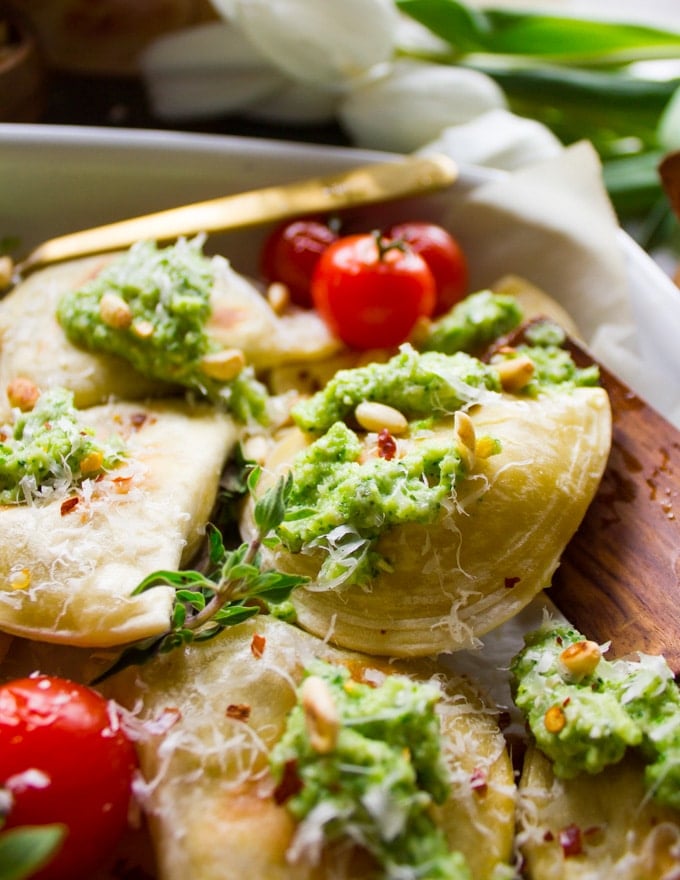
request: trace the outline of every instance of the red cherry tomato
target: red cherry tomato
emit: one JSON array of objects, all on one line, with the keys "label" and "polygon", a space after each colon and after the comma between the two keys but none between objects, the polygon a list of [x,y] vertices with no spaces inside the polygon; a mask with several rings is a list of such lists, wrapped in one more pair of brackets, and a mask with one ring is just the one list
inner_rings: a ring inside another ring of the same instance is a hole
[{"label": "red cherry tomato", "polygon": [[348,346],[359,349],[395,346],[407,340],[419,317],[431,315],[435,302],[434,279],[424,260],[406,246],[399,246],[376,234],[360,234],[341,238],[327,249],[319,260],[312,281],[312,294],[315,307],[330,327]]},{"label": "red cherry tomato", "polygon": [[88,877],[93,869],[111,853],[126,827],[132,777],[136,764],[134,748],[121,728],[108,702],[92,689],[59,678],[42,675],[13,681],[0,687],[0,786],[9,791],[12,803],[5,827],[64,823],[68,832],[54,859],[34,876],[42,880],[75,880]]},{"label": "red cherry tomato", "polygon": [[338,238],[337,233],[321,220],[309,218],[284,222],[275,228],[265,240],[261,257],[261,273],[267,282],[282,282],[289,288],[292,301],[298,305],[308,308],[312,306],[310,285],[313,272],[319,258],[326,248]]},{"label": "red cherry tomato", "polygon": [[449,232],[440,226],[428,222],[412,221],[397,224],[386,230],[385,235],[390,238],[403,240],[426,261],[434,277],[436,288],[436,302],[433,315],[437,316],[446,312],[466,295],[468,286],[468,264],[464,253],[459,244]]}]

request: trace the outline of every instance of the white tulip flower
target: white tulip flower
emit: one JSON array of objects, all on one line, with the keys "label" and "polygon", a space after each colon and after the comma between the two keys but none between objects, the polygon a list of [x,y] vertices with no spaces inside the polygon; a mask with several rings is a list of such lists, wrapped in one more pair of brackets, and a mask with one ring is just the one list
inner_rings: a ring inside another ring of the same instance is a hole
[{"label": "white tulip flower", "polygon": [[226,22],[210,22],[163,35],[148,46],[140,60],[140,66],[153,111],[160,118],[175,119],[198,118],[238,111],[254,102],[274,94],[281,89],[281,74],[253,48],[238,27]]},{"label": "white tulip flower", "polygon": [[321,87],[340,88],[375,65],[390,58],[394,49],[398,15],[393,0],[232,0],[227,6],[252,43],[269,62],[294,79]]},{"label": "white tulip flower", "polygon": [[387,66],[384,73],[378,74],[353,88],[343,99],[339,108],[339,120],[357,146],[401,152],[412,152],[438,137],[445,128],[467,122],[487,111],[506,107],[504,94],[494,80],[482,73],[461,67],[405,60]]}]

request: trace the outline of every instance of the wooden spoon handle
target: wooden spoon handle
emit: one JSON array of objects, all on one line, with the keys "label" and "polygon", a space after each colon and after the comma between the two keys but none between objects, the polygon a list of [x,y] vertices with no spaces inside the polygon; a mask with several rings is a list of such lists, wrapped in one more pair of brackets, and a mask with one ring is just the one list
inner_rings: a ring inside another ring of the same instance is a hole
[{"label": "wooden spoon handle", "polygon": [[[569,336],[566,344],[578,366],[599,365],[601,383],[610,396],[613,420],[611,451],[601,484],[580,526],[565,551],[547,595],[567,619],[588,637],[602,643],[612,640],[611,656],[621,657],[638,652],[663,655],[676,676],[680,673],[680,431],[594,358],[583,345]],[[502,341],[513,346],[526,341],[525,333],[531,322]]]},{"label": "wooden spoon handle", "polygon": [[[550,594],[555,603],[576,627],[598,642],[612,640],[612,653],[618,657],[637,651],[664,655],[675,675],[680,674],[680,431],[599,363],[602,384],[610,396],[613,416],[612,448],[602,483],[581,525],[562,558]],[[568,341],[577,364],[594,363],[594,358],[578,342]]]}]

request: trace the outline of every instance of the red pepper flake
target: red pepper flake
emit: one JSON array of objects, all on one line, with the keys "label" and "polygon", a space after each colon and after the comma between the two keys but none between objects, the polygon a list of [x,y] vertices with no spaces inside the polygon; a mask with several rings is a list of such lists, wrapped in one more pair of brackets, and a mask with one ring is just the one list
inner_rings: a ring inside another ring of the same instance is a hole
[{"label": "red pepper flake", "polygon": [[248,704],[230,704],[227,708],[225,713],[228,718],[241,721],[246,721],[250,718],[251,708]]},{"label": "red pepper flake", "polygon": [[487,793],[488,785],[487,772],[482,768],[475,768],[472,773],[470,779],[470,787],[478,795],[483,796]]},{"label": "red pepper flake", "polygon": [[520,582],[521,578],[517,576],[513,577],[506,577],[504,580],[504,585],[506,589],[512,589]]},{"label": "red pepper flake", "polygon": [[554,840],[554,836],[552,831],[548,829],[544,834],[543,837],[543,841],[547,843],[549,843],[553,841]]},{"label": "red pepper flake", "polygon": [[78,504],[80,500],[78,496],[72,496],[62,501],[60,508],[60,512],[62,516],[66,515],[74,509]]},{"label": "red pepper flake", "polygon": [[258,659],[262,657],[264,653],[266,642],[265,637],[260,634],[256,633],[252,636],[251,645],[251,653]]},{"label": "red pepper flake", "polygon": [[141,411],[140,412],[136,412],[131,415],[130,418],[131,425],[136,429],[140,429],[148,419],[148,414]]},{"label": "red pepper flake", "polygon": [[297,762],[294,758],[284,763],[282,778],[274,790],[273,797],[276,804],[280,805],[284,804],[287,800],[300,792],[303,786],[302,781],[297,770]]},{"label": "red pepper flake", "polygon": [[560,830],[559,835],[559,841],[563,851],[565,858],[577,856],[583,853],[582,839],[581,830],[577,824],[571,824]]},{"label": "red pepper flake", "polygon": [[379,433],[377,438],[378,452],[379,457],[389,461],[395,457],[397,450],[397,445],[396,441],[390,432],[384,427]]}]

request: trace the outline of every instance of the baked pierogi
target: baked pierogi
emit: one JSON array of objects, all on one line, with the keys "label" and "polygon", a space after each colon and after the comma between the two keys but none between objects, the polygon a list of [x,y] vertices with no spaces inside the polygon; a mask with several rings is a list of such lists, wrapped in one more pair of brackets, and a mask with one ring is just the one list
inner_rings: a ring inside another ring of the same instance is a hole
[{"label": "baked pierogi", "polygon": [[512,859],[515,790],[512,769],[497,722],[464,680],[447,676],[436,664],[396,665],[334,648],[283,621],[261,616],[227,630],[213,640],[159,657],[137,671],[125,671],[110,683],[115,694],[132,708],[145,782],[140,792],[150,820],[160,875],[166,880],[195,877],[229,880],[246,877],[301,878],[420,876],[428,866],[437,876],[487,878]]},{"label": "baked pierogi", "polygon": [[[251,282],[235,271],[222,256],[206,257],[201,253],[201,239],[159,248],[151,242],[141,242],[126,252],[76,260],[35,273],[15,289],[0,306],[0,388],[20,375],[45,388],[53,384],[70,387],[80,408],[115,398],[135,399],[172,393],[188,385],[199,390],[247,376],[244,366],[257,370],[275,364],[328,356],[341,347],[315,312],[290,308],[279,315]],[[235,388],[234,394],[248,390]]]},{"label": "baked pierogi", "polygon": [[[389,362],[340,372],[322,391],[292,410],[298,426],[282,434],[263,466],[271,478],[290,469],[293,488],[286,517],[278,531],[283,544],[271,553],[273,566],[311,576],[312,582],[292,595],[300,625],[345,647],[393,656],[423,655],[466,646],[516,613],[549,583],[563,550],[581,520],[600,481],[608,456],[611,428],[609,402],[604,389],[590,386],[594,375],[573,370],[568,380],[551,383],[545,347],[530,356],[515,351],[499,364],[484,364],[464,354],[417,353],[407,346]],[[249,508],[242,519],[246,535],[251,529]],[[564,366],[565,352],[561,350],[555,361]]]},{"label": "baked pierogi", "polygon": [[[146,404],[123,402],[78,411],[77,437],[91,430],[95,438],[120,437],[119,456],[108,466],[100,451],[85,448],[79,462],[63,460],[63,442],[44,475],[21,474],[18,493],[13,496],[5,488],[0,514],[0,631],[35,639],[85,646],[114,646],[166,631],[173,606],[174,589],[160,586],[135,597],[131,595],[141,580],[156,569],[173,569],[188,562],[197,549],[214,503],[223,466],[238,438],[233,420],[209,407],[192,406],[179,400]],[[38,449],[29,455],[44,456],[49,438],[60,431],[64,415],[53,413]],[[12,450],[5,444],[2,453],[9,457]]]}]

